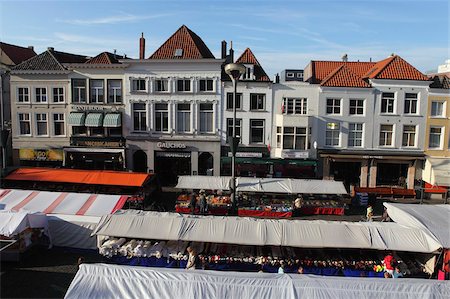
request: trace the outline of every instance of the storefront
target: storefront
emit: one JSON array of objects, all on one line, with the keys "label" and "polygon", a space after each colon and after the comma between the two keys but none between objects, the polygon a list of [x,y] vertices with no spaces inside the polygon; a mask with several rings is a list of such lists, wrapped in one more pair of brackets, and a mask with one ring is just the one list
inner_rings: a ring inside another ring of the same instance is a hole
[{"label": "storefront", "polygon": [[61,167],[63,164],[63,157],[64,157],[62,149],[36,149],[24,148],[18,150],[18,153],[20,166],[43,167]]}]

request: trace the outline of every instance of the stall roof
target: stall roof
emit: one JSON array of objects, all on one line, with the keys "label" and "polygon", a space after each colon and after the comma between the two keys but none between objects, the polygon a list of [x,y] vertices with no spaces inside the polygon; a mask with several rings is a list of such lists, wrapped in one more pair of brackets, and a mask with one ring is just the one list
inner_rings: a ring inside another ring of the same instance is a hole
[{"label": "stall roof", "polygon": [[[238,177],[237,180],[237,192],[259,192],[270,193],[293,194],[303,193],[308,194],[348,194],[342,182],[329,180],[316,180],[300,179],[278,178],[260,178]],[[220,190],[229,190],[231,177],[223,176],[179,176],[176,188],[181,189],[197,189]]]},{"label": "stall roof", "polygon": [[446,248],[450,248],[450,234],[449,230],[450,226],[450,205],[428,205],[406,204],[402,204],[384,203],[384,204],[391,219],[397,223],[405,226],[424,230],[431,234]]},{"label": "stall roof", "polygon": [[66,169],[34,168],[19,168],[10,174],[5,178],[6,180],[27,181],[55,182],[60,183],[86,184],[99,185],[125,186],[128,187],[142,187],[148,180],[151,176],[151,174],[139,173],[134,173],[114,171],[86,170]]},{"label": "stall roof", "polygon": [[357,248],[383,250],[388,249],[392,250],[418,252],[433,252],[442,247],[436,239],[425,231],[415,228],[409,228],[395,223],[373,222],[349,222],[331,221],[281,220],[240,217],[197,216],[170,213],[146,212],[141,211],[121,210],[112,215],[103,216],[93,233],[98,235],[146,239],[177,240],[250,245],[262,245],[285,246],[312,248]]},{"label": "stall roof", "polygon": [[46,214],[82,215],[89,216],[101,216],[112,213],[122,208],[129,196],[127,195],[109,195],[99,194],[77,193],[67,193],[29,190],[7,189],[0,189],[0,210],[15,211],[42,212]]},{"label": "stall roof", "polygon": [[48,230],[48,224],[47,219],[45,214],[39,213],[31,213],[24,211],[19,212],[7,211],[0,211],[0,236],[10,237],[18,234],[22,232],[27,228],[44,228],[44,230]]},{"label": "stall roof", "polygon": [[343,298],[347,299],[358,298],[450,298],[450,284],[444,281],[420,279],[381,279],[316,276],[312,275],[257,273],[208,271],[200,270],[186,271],[182,269],[156,269],[141,267],[104,264],[82,264],[64,297],[68,299],[81,298],[147,298],[151,293],[154,298],[296,298]]}]

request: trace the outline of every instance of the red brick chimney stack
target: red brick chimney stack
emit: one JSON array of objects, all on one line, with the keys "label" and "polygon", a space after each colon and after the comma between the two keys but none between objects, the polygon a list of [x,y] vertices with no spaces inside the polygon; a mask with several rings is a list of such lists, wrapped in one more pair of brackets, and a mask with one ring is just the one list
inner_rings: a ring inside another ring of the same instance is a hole
[{"label": "red brick chimney stack", "polygon": [[139,55],[139,59],[145,59],[145,40],[143,32],[142,33],[140,40],[140,46]]}]

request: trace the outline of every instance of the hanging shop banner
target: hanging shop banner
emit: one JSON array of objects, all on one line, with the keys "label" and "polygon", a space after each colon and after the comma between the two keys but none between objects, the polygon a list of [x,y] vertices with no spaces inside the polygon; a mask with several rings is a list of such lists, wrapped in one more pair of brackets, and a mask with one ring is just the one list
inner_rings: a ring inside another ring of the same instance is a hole
[{"label": "hanging shop banner", "polygon": [[63,159],[63,150],[59,149],[19,149],[19,158],[20,160],[41,161],[62,161]]}]

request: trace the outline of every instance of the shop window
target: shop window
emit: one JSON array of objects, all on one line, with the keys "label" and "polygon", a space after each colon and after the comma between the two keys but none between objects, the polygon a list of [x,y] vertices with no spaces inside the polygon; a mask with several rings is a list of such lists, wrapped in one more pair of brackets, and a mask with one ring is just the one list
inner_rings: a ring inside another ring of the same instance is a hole
[{"label": "shop window", "polygon": [[181,133],[184,133],[192,131],[191,130],[190,122],[191,118],[191,105],[186,103],[178,104],[177,105],[177,131]]},{"label": "shop window", "polygon": [[255,144],[264,144],[264,131],[265,127],[264,124],[265,120],[259,120],[251,119],[250,122],[250,143]]},{"label": "shop window", "polygon": [[363,141],[363,124],[361,123],[350,123],[349,125],[348,144],[349,147],[362,147]]},{"label": "shop window", "polygon": [[[233,104],[234,94],[232,93],[227,93],[227,104],[226,109],[228,110],[232,110],[233,108]],[[241,110],[242,108],[242,93],[236,93],[236,108],[237,110]]]},{"label": "shop window", "polygon": [[381,108],[381,113],[386,113],[393,114],[395,109],[395,97],[394,93],[382,93]]},{"label": "shop window", "polygon": [[250,94],[250,110],[255,111],[260,111],[265,109],[265,105],[266,95],[264,94]]},{"label": "shop window", "polygon": [[112,137],[121,137],[122,135],[122,127],[108,127],[107,130],[107,136]]},{"label": "shop window", "polygon": [[307,127],[284,127],[283,130],[283,149],[288,149],[305,150],[306,148]]},{"label": "shop window", "polygon": [[146,104],[144,103],[133,103],[133,127],[134,131],[145,131],[147,130],[146,119],[147,119]]},{"label": "shop window", "polygon": [[164,103],[159,103],[155,104],[155,116],[154,114],[155,122],[155,131],[160,132],[168,132],[168,104]]},{"label": "shop window", "polygon": [[104,101],[104,80],[100,80],[96,79],[94,80],[90,80],[90,103],[103,103]]},{"label": "shop window", "polygon": [[38,103],[46,103],[47,101],[47,89],[45,88],[35,88],[35,102]]},{"label": "shop window", "polygon": [[84,79],[73,79],[72,82],[72,102],[75,103],[86,103],[86,80]]},{"label": "shop window", "polygon": [[282,106],[281,111],[282,109],[282,114],[288,115],[289,114],[295,114],[306,115],[307,113],[307,99],[305,98],[283,98]]},{"label": "shop window", "polygon": [[199,91],[204,92],[213,92],[214,90],[214,80],[212,79],[200,79],[199,82]]},{"label": "shop window", "polygon": [[20,113],[18,114],[19,122],[19,134],[22,135],[31,135],[31,123],[30,114],[28,113]]},{"label": "shop window", "polygon": [[158,92],[168,92],[169,90],[169,83],[168,79],[156,79],[155,82],[155,91]]},{"label": "shop window", "polygon": [[75,136],[86,136],[87,134],[87,127],[83,126],[72,126],[72,135]]},{"label": "shop window", "polygon": [[177,82],[177,91],[180,92],[187,92],[191,91],[191,80],[189,79],[178,79]]},{"label": "shop window", "polygon": [[29,103],[29,88],[27,87],[19,87],[17,90],[17,101],[20,103]]},{"label": "shop window", "polygon": [[64,136],[65,134],[65,125],[64,114],[62,113],[56,113],[54,114],[53,115],[54,134],[56,136]]},{"label": "shop window", "polygon": [[211,103],[200,103],[200,132],[203,133],[212,133],[213,131],[213,119],[214,121],[213,114],[213,104]]},{"label": "shop window", "polygon": [[114,104],[118,104],[122,103],[122,80],[115,80],[110,79],[112,80],[107,80],[108,88],[108,103]]},{"label": "shop window", "polygon": [[104,127],[90,127],[88,128],[89,130],[89,136],[94,136],[92,137],[96,136],[99,137],[104,136]]},{"label": "shop window", "polygon": [[404,113],[407,114],[417,114],[417,109],[418,99],[417,101],[418,96],[417,93],[407,93],[405,94]]},{"label": "shop window", "polygon": [[364,100],[362,99],[350,99],[349,112],[350,115],[364,115]]},{"label": "shop window", "polygon": [[[227,121],[227,142],[229,142],[230,138],[234,137],[233,136],[233,120],[232,118],[228,118]],[[242,119],[236,119],[236,137],[241,137],[242,121]]]},{"label": "shop window", "polygon": [[379,145],[382,146],[392,146],[393,144],[393,125],[380,125],[380,136]]},{"label": "shop window", "polygon": [[403,128],[402,142],[402,146],[407,147],[415,147],[416,145],[416,126],[414,125],[404,125]]},{"label": "shop window", "polygon": [[64,88],[60,87],[56,87],[58,88],[53,88],[53,102],[56,103],[63,103],[65,102],[64,93]]},{"label": "shop window", "polygon": [[429,138],[429,148],[437,149],[441,149],[442,147],[442,136],[443,128],[441,127],[430,127]]},{"label": "shop window", "polygon": [[37,136],[46,136],[48,135],[48,131],[47,114],[45,113],[38,113],[34,116],[36,116],[36,130]]},{"label": "shop window", "polygon": [[327,146],[340,146],[340,124],[338,123],[327,123],[325,141],[326,141],[325,144]]}]

